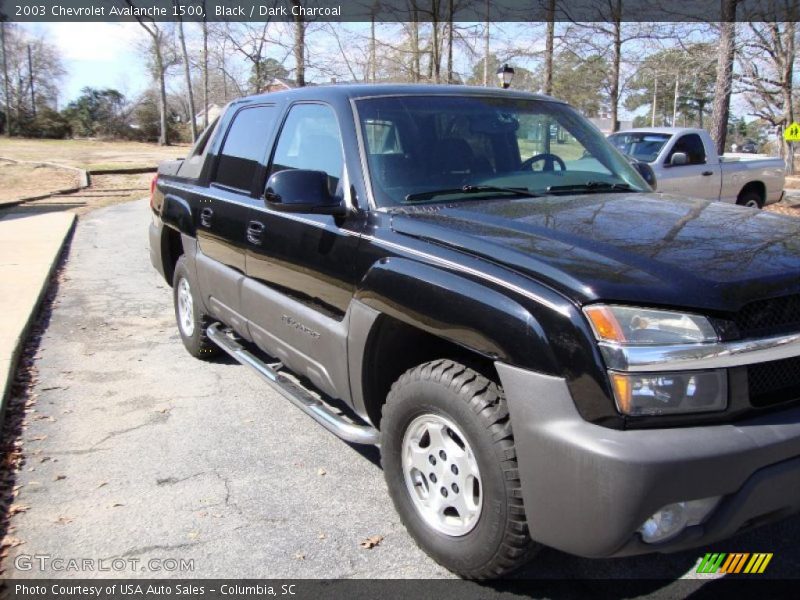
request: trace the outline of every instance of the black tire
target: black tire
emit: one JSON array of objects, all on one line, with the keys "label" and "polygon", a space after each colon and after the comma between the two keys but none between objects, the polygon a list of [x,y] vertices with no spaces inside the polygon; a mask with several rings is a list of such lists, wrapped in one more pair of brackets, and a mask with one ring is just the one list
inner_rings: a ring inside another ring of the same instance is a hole
[{"label": "black tire", "polygon": [[[410,369],[394,383],[384,405],[381,424],[381,445],[382,465],[389,491],[401,520],[420,548],[447,569],[465,578],[484,579],[501,576],[526,563],[540,547],[530,539],[522,499],[514,442],[509,415],[501,388],[472,369],[451,360],[436,360]],[[447,535],[428,524],[415,505],[405,479],[402,462],[402,447],[406,431],[418,418],[429,414],[443,416],[461,429],[471,449],[479,468],[484,507],[472,529],[464,535]],[[491,514],[486,508],[492,506]]]},{"label": "black tire", "polygon": [[[206,329],[214,321],[202,312],[202,305],[198,293],[198,288],[195,278],[186,264],[185,256],[181,256],[178,260],[173,274],[173,297],[176,321],[179,333],[185,347],[192,356],[205,360],[216,357],[220,352],[220,348],[209,339],[206,334]],[[193,327],[191,333],[187,333],[186,328],[182,325],[179,304],[179,296],[183,285],[187,285],[192,299],[191,309]]]},{"label": "black tire", "polygon": [[749,190],[740,194],[737,200],[737,205],[748,206],[759,209],[763,208],[763,202],[760,194],[753,190]]}]

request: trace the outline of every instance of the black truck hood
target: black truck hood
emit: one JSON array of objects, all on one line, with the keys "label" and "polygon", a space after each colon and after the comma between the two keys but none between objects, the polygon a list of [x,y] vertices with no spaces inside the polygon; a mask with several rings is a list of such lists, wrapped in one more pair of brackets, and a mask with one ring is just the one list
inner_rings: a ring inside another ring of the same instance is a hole
[{"label": "black truck hood", "polygon": [[391,220],[394,231],[470,253],[540,280],[580,303],[601,300],[652,305],[691,307],[731,313],[750,301],[800,292],[800,220],[718,202],[685,199],[657,194],[614,193],[510,200],[470,201],[455,205],[425,205],[397,211]]}]

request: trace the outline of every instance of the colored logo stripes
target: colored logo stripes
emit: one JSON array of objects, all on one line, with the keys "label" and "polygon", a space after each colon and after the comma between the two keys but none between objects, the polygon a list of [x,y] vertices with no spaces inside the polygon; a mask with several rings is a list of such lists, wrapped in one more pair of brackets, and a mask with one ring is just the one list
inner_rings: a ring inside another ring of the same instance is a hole
[{"label": "colored logo stripes", "polygon": [[764,572],[767,566],[773,557],[773,553],[707,553],[701,561],[697,569],[696,573],[749,574],[760,574]]}]

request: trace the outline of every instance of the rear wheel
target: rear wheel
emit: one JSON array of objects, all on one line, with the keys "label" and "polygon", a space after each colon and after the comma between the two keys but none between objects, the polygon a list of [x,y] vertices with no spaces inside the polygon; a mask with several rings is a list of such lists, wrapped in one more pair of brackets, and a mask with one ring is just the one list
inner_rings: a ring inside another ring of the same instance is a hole
[{"label": "rear wheel", "polygon": [[209,359],[218,355],[220,350],[206,335],[206,329],[213,321],[203,313],[197,292],[197,285],[186,264],[185,257],[181,256],[176,263],[173,279],[173,291],[175,314],[179,332],[184,345],[191,355],[203,359]]},{"label": "rear wheel", "polygon": [[762,208],[762,201],[761,196],[758,192],[750,190],[742,193],[737,200],[737,205],[745,206],[758,209]]},{"label": "rear wheel", "polygon": [[383,410],[381,450],[383,467],[389,491],[402,521],[419,546],[443,566],[466,578],[482,579],[500,576],[526,563],[538,547],[529,537],[522,500],[511,424],[502,391],[495,383],[461,364],[450,360],[439,360],[421,365],[406,372],[393,386]]}]

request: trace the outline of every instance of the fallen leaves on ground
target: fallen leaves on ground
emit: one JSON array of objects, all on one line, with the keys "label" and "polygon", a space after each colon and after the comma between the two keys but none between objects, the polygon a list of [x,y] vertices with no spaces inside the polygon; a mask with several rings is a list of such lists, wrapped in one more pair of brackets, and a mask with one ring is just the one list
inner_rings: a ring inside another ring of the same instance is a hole
[{"label": "fallen leaves on ground", "polygon": [[319,476],[323,476],[327,474],[326,470],[323,468],[319,468],[317,472],[317,473]]},{"label": "fallen leaves on ground", "polygon": [[54,521],[54,523],[59,524],[67,524],[73,521],[74,519],[73,517],[65,516],[60,516],[59,518]]},{"label": "fallen leaves on ground", "polygon": [[53,480],[56,481],[58,481],[66,479],[67,476],[62,474],[58,474],[60,475],[56,475]]},{"label": "fallen leaves on ground", "polygon": [[295,553],[294,558],[298,560],[305,560],[306,556],[305,553],[301,552],[297,552],[299,553]]},{"label": "fallen leaves on ground", "polygon": [[7,536],[0,542],[0,546],[5,547],[13,548],[21,545],[25,543],[24,541],[19,538],[11,536]]},{"label": "fallen leaves on ground", "polygon": [[18,514],[25,513],[30,507],[26,505],[18,504],[11,504],[8,510],[8,515],[11,516]]},{"label": "fallen leaves on ground", "polygon": [[374,535],[367,538],[360,543],[361,547],[365,549],[371,549],[377,546],[383,541],[384,537],[381,535]]}]

